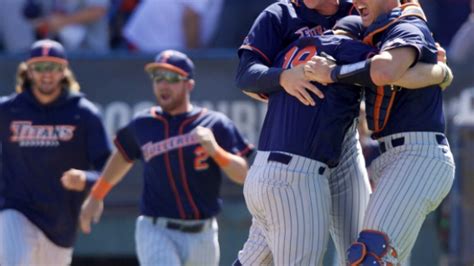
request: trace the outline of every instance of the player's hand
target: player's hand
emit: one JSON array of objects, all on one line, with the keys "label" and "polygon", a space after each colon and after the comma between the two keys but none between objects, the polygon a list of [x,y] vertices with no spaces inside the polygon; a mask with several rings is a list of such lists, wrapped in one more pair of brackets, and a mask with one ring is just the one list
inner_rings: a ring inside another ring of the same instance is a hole
[{"label": "player's hand", "polygon": [[215,154],[218,145],[215,139],[213,132],[208,128],[200,126],[198,126],[193,130],[193,134],[194,134],[198,141],[209,154],[211,155]]},{"label": "player's hand", "polygon": [[334,62],[324,57],[318,56],[313,56],[304,66],[304,71],[305,77],[309,80],[315,81],[325,85],[335,82],[331,78],[331,71],[337,66]]},{"label": "player's hand", "polygon": [[438,42],[436,42],[437,52],[437,61],[445,63],[447,62],[446,50],[442,47],[441,46]]},{"label": "player's hand", "polygon": [[64,188],[75,191],[82,191],[85,189],[86,183],[86,175],[84,171],[73,168],[63,173],[63,175],[61,178],[61,182]]},{"label": "player's hand", "polygon": [[95,199],[90,196],[84,201],[84,202],[82,206],[79,218],[80,225],[81,229],[85,234],[89,234],[91,231],[91,223],[98,223],[100,219],[101,215],[103,211],[103,202],[101,199],[100,201]]},{"label": "player's hand", "polygon": [[305,77],[304,69],[304,63],[293,68],[285,70],[281,73],[280,78],[280,84],[284,89],[287,93],[297,98],[301,102],[305,105],[309,105],[314,106],[315,102],[311,96],[310,96],[309,92],[313,93],[323,100],[324,94],[313,84]]},{"label": "player's hand", "polygon": [[443,91],[448,87],[450,86],[454,78],[452,70],[449,67],[449,66],[442,62],[438,62],[438,65],[441,65],[444,69],[445,73],[443,81],[442,81],[439,85]]}]

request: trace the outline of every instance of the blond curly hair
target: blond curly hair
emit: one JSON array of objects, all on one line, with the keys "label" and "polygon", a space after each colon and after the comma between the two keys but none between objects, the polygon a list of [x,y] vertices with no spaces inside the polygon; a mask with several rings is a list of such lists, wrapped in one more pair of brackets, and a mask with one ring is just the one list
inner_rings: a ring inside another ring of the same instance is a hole
[{"label": "blond curly hair", "polygon": [[[18,65],[16,76],[16,82],[15,91],[19,93],[23,92],[27,88],[31,86],[31,80],[28,76],[28,66],[24,61]],[[67,65],[64,70],[64,77],[61,81],[61,86],[63,89],[67,89],[73,92],[80,92],[80,86],[76,79],[74,74],[70,68]]]}]

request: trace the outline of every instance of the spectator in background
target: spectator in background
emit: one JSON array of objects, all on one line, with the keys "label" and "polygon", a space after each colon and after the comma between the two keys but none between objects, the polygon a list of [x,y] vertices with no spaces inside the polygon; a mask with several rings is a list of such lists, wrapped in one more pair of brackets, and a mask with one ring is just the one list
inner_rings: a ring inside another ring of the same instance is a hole
[{"label": "spectator in background", "polygon": [[23,8],[28,0],[1,0],[0,17],[0,45],[7,53],[14,53],[27,52],[34,41],[34,35],[30,24],[23,14]]},{"label": "spectator in background", "polygon": [[[29,7],[31,12],[28,17],[32,18],[31,22],[37,33],[43,38],[47,37],[56,38],[64,45],[67,50],[79,50],[99,52],[107,52],[109,49],[109,37],[107,16],[106,16],[109,5],[109,0],[70,0],[66,1],[50,0],[27,0],[27,6],[25,6],[25,14]],[[36,19],[34,15],[35,6],[37,13]]]},{"label": "spectator in background", "polygon": [[130,49],[146,52],[156,52],[170,48],[181,50],[186,49],[202,48],[207,46],[216,28],[223,1],[219,0],[142,0],[139,5],[123,30],[123,35],[129,44]]},{"label": "spectator in background", "polygon": [[140,1],[141,0],[111,0],[111,5],[109,11],[109,19],[110,41],[110,49],[122,49],[126,48],[126,43],[122,36],[122,30],[125,25]]},{"label": "spectator in background", "polygon": [[448,58],[454,63],[460,64],[468,62],[472,63],[474,56],[474,0],[471,0],[471,12],[467,19],[461,27],[454,36],[450,45],[449,50]]}]

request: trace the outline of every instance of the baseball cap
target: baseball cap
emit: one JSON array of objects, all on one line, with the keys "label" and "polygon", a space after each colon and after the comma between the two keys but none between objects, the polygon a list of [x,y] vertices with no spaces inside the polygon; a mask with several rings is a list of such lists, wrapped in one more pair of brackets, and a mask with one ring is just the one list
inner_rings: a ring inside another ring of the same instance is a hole
[{"label": "baseball cap", "polygon": [[332,29],[333,30],[341,30],[345,31],[349,33],[356,38],[359,39],[361,38],[363,33],[365,29],[362,23],[362,20],[360,16],[356,15],[351,15],[342,18],[338,21],[336,23]]},{"label": "baseball cap", "polygon": [[31,46],[29,59],[27,60],[27,64],[38,62],[52,62],[61,64],[65,65],[68,63],[64,47],[58,42],[48,39],[47,39],[37,41]]},{"label": "baseball cap", "polygon": [[172,50],[165,50],[157,55],[154,62],[150,63],[145,66],[145,71],[150,72],[157,69],[163,69],[175,72],[187,78],[192,79],[194,74],[194,65],[187,55],[178,51]]}]

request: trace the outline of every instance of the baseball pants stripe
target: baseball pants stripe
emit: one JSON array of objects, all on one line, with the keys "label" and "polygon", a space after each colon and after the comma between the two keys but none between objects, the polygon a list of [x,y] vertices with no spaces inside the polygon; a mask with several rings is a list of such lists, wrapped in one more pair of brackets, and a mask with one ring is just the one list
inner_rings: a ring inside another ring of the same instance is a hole
[{"label": "baseball pants stripe", "polygon": [[[271,152],[259,151],[246,179],[244,187],[244,194],[248,208],[253,216],[253,220],[248,241],[244,245],[243,249],[239,253],[239,261],[244,265],[264,265],[272,262],[276,265],[321,265],[329,236],[330,194],[327,177],[329,172],[327,166],[319,162],[295,155],[289,154],[291,161],[287,164],[267,160]],[[324,169],[323,174],[320,169]]]},{"label": "baseball pants stripe", "polygon": [[[373,162],[375,178],[377,182],[375,190],[370,200],[364,221],[364,229],[370,229],[385,232],[388,236],[392,245],[397,252],[400,261],[405,261],[413,247],[420,229],[426,217],[431,211],[435,210],[448,193],[453,183],[455,167],[452,155],[447,144],[439,144],[437,138],[441,134],[429,132],[413,132],[392,135],[379,140],[386,145],[386,151]],[[393,147],[393,139],[399,140],[403,139],[404,145]]]},{"label": "baseball pants stripe", "polygon": [[367,207],[371,193],[371,189],[367,172],[357,129],[358,121],[354,121],[353,125],[348,131],[343,143],[340,163],[330,172],[329,181],[332,202],[331,209],[331,222],[330,233],[337,251],[338,265],[345,265],[346,257],[346,251],[357,238],[358,234],[362,227],[365,211]]},{"label": "baseball pants stripe", "polygon": [[192,223],[196,221],[187,221],[172,219],[160,218],[154,223],[153,218],[145,216],[138,216],[136,223],[136,228],[135,237],[137,253],[140,265],[164,265],[168,266],[189,265],[218,265],[220,254],[218,240],[218,229],[217,222],[215,218],[210,219],[205,222],[205,227],[202,232],[194,233],[184,232],[177,230],[166,228],[166,221],[181,222],[188,222]]}]

